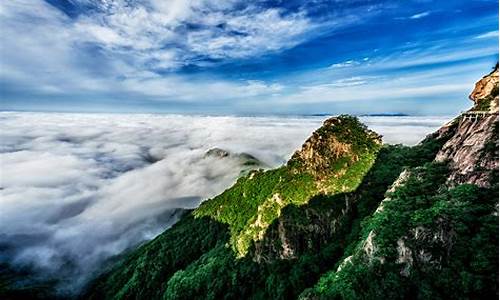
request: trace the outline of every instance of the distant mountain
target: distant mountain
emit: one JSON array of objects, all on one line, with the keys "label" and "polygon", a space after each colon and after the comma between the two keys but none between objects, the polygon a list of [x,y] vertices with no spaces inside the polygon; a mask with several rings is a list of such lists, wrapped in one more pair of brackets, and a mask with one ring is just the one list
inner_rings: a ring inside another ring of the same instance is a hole
[{"label": "distant mountain", "polygon": [[[388,112],[386,113],[379,113],[361,114],[358,116],[363,117],[393,117],[410,116],[409,114],[401,113],[398,112],[394,113]],[[336,114],[328,113],[316,113],[314,114],[309,114],[304,116],[324,117],[327,117],[335,115]]]},{"label": "distant mountain", "polygon": [[[186,212],[179,222],[153,240],[139,247],[98,277],[80,298],[89,299],[498,299],[498,68],[479,82],[470,97],[474,102],[474,108],[451,121],[413,147],[398,145],[382,145],[380,137],[351,116],[341,116],[327,119],[312,135],[284,166],[271,170],[252,170],[220,195],[206,201],[197,209]],[[206,153],[221,158],[231,154],[219,148]],[[1,289],[15,299],[15,288]]]},{"label": "distant mountain", "polygon": [[400,113],[374,113],[370,114],[366,114],[360,115],[362,117],[398,117],[409,116],[408,114]]}]

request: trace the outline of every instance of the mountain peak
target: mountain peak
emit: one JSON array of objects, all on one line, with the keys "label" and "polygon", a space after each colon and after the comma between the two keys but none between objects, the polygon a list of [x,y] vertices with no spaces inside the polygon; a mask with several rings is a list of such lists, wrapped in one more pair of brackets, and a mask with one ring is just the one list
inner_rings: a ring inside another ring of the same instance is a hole
[{"label": "mountain peak", "polygon": [[312,134],[305,142],[300,149],[295,152],[288,163],[288,165],[309,173],[317,179],[322,180],[328,177],[335,170],[335,166],[342,164],[348,165],[359,160],[363,153],[379,147],[382,143],[381,136],[370,130],[362,124],[354,117],[346,115],[330,118],[324,121],[323,125]]},{"label": "mountain peak", "polygon": [[303,145],[292,157],[285,166],[276,169],[264,171],[255,171],[247,176],[240,177],[234,185],[223,193],[202,203],[194,212],[195,217],[207,216],[229,225],[231,236],[230,244],[239,257],[244,257],[253,243],[262,239],[269,225],[279,217],[283,208],[290,204],[300,205],[305,204],[316,194],[338,194],[352,191],[359,185],[362,179],[371,167],[381,146],[380,136],[370,130],[355,117],[344,115],[325,120],[323,125],[313,133]]}]

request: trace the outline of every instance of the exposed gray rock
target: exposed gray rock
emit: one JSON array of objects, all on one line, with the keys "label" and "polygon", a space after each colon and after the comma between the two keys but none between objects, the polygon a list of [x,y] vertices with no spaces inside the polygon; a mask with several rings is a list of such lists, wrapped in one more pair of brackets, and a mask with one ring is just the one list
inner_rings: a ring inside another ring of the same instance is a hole
[{"label": "exposed gray rock", "polygon": [[213,157],[222,158],[227,157],[230,155],[229,151],[224,150],[219,148],[211,148],[213,149],[209,149],[205,154],[205,157]]},{"label": "exposed gray rock", "polygon": [[465,119],[460,120],[457,128],[453,136],[449,139],[438,153],[436,157],[436,161],[445,162],[449,162],[452,172],[449,178],[450,183],[455,184],[469,183],[484,187],[489,186],[490,173],[495,170],[498,170],[498,131],[498,127],[494,125],[499,122],[498,113],[475,120]]},{"label": "exposed gray rock", "polygon": [[[254,156],[250,154],[246,153],[232,153],[229,151],[219,148],[212,148],[205,152],[204,157],[212,157],[220,159],[231,158],[235,159],[239,161],[241,165],[252,168],[257,167],[267,167],[267,165],[262,162]],[[247,169],[243,171],[248,171]]]},{"label": "exposed gray rock", "polygon": [[498,64],[495,70],[477,82],[475,88],[469,97],[475,104],[471,111],[477,110],[483,100],[493,98],[496,104],[488,107],[488,114],[474,118],[459,117],[455,120],[458,124],[454,130],[452,137],[448,140],[436,156],[436,161],[444,162],[448,162],[452,170],[449,180],[449,184],[459,184],[468,183],[475,184],[479,186],[486,187],[490,185],[490,173],[498,169],[498,91]]}]

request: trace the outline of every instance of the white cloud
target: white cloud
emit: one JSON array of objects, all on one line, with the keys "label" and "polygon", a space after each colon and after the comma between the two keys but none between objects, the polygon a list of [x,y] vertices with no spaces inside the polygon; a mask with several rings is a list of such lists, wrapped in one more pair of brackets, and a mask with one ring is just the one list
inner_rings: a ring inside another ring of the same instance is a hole
[{"label": "white cloud", "polygon": [[236,15],[230,16],[218,14],[212,17],[218,19],[215,23],[224,24],[224,29],[222,34],[211,29],[189,32],[187,40],[188,47],[192,49],[196,53],[218,59],[227,57],[234,58],[242,58],[257,55],[264,52],[270,52],[288,48],[295,46],[305,38],[304,34],[318,27],[310,22],[303,13],[299,13],[283,16],[280,10],[276,9],[269,9],[262,11],[255,11],[255,9],[247,9]]},{"label": "white cloud", "polygon": [[[374,77],[352,76],[354,77],[351,77],[339,79],[331,83],[320,85],[320,87],[324,87],[328,88],[333,87],[347,87],[363,85],[367,84],[370,80],[374,80],[377,78],[375,77]],[[305,87],[305,89],[309,89],[309,87]],[[316,86],[311,87],[314,89],[315,87]]]},{"label": "white cloud", "polygon": [[420,19],[428,16],[432,13],[428,11],[426,11],[424,12],[418,13],[413,15],[408,18],[410,19]]},{"label": "white cloud", "polygon": [[369,64],[370,57],[364,57],[361,59],[357,60],[351,59],[343,62],[335,63],[329,66],[328,69],[338,69],[347,68],[355,66],[359,66],[363,64]]},{"label": "white cloud", "polygon": [[343,62],[332,64],[329,68],[335,69],[333,68],[341,68],[350,67],[355,65],[359,65],[360,63],[360,62],[353,60],[348,60]]},{"label": "white cloud", "polygon": [[408,16],[401,17],[397,17],[394,19],[399,20],[415,20],[419,19],[424,18],[430,15],[432,13],[429,11],[425,11],[423,12],[418,13]]},{"label": "white cloud", "polygon": [[[63,284],[70,288],[82,283],[104,260],[142,241],[152,238],[174,222],[178,216],[173,208],[195,208],[200,201],[218,194],[234,182],[244,167],[237,157],[221,159],[204,157],[205,151],[216,146],[237,153],[245,152],[253,155],[268,165],[273,166],[283,163],[315,127],[321,123],[320,119],[207,117],[193,117],[150,115],[104,115],[13,113],[1,113],[0,120],[2,126],[0,154],[1,169],[0,178],[0,244],[10,246],[15,252],[1,256],[18,265],[33,265],[49,277],[68,278]],[[63,268],[66,263],[73,267]]]},{"label": "white cloud", "polygon": [[299,9],[293,12],[241,1],[208,2],[203,0],[187,1],[172,1],[148,0],[131,2],[118,0],[104,1],[76,0],[71,2],[82,7],[92,7],[71,18],[43,0],[1,2],[0,25],[2,29],[2,42],[0,46],[0,80],[6,89],[14,89],[13,94],[39,95],[45,99],[51,96],[63,96],[114,99],[140,99],[144,101],[214,101],[239,100],[246,101],[253,97],[270,96],[285,92],[287,86],[275,81],[261,81],[235,80],[211,76],[179,75],[176,71],[185,66],[209,67],[221,62],[256,57],[288,49],[304,41],[347,25],[362,21],[382,10],[375,7],[363,13],[339,10],[327,20],[311,20],[305,10]]},{"label": "white cloud", "polygon": [[479,35],[473,38],[478,39],[495,38],[498,38],[499,34],[498,31],[490,31]]}]

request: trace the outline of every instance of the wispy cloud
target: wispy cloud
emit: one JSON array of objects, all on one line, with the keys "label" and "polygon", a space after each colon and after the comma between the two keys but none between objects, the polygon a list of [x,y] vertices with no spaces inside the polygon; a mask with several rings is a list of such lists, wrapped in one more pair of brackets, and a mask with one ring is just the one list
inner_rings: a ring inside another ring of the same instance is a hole
[{"label": "wispy cloud", "polygon": [[333,64],[328,67],[332,69],[339,68],[343,68],[350,67],[362,64],[362,63],[366,63],[369,61],[369,57],[365,57],[360,60],[349,60]]},{"label": "wispy cloud", "polygon": [[426,11],[424,12],[418,13],[413,15],[408,18],[410,19],[420,19],[428,16],[432,13],[430,11]]},{"label": "wispy cloud", "polygon": [[355,86],[364,85],[370,82],[371,81],[376,80],[376,77],[360,76],[353,76],[355,77],[351,77],[339,79],[329,83],[319,84],[318,85],[306,86],[301,87],[302,90],[316,90],[320,89],[320,90],[332,88],[351,87]]},{"label": "wispy cloud", "polygon": [[429,11],[425,11],[423,12],[417,13],[409,16],[395,17],[396,20],[415,20],[424,18],[430,15],[432,13]]},{"label": "wispy cloud", "polygon": [[154,0],[150,4],[138,2],[133,4],[122,2],[113,2],[113,5],[99,4],[100,13],[86,15],[77,19],[74,25],[76,30],[89,41],[98,43],[108,51],[119,51],[130,55],[140,63],[155,68],[173,68],[188,64],[197,64],[200,59],[206,63],[211,59],[223,59],[242,58],[292,47],[306,38],[305,33],[314,34],[312,30],[317,29],[317,25],[307,18],[304,12],[286,14],[278,8],[264,8],[257,6],[248,5],[243,9],[234,9],[244,4],[237,1],[224,3],[209,3],[205,1],[174,1],[166,2]]},{"label": "wispy cloud", "polygon": [[[70,2],[78,8],[69,13],[57,6],[58,2],[18,0],[1,2],[0,25],[2,29],[2,42],[0,46],[0,87],[3,98],[2,109],[19,108],[24,103],[48,106],[51,102],[80,103],[82,108],[88,103],[108,103],[114,104],[143,103],[152,107],[161,102],[166,110],[180,111],[189,105],[203,111],[213,106],[236,112],[265,103],[271,107],[260,106],[257,110],[289,110],[289,106],[279,106],[286,99],[298,96],[311,86],[331,89],[363,85],[374,81],[349,80],[354,77],[385,77],[385,73],[405,69],[427,68],[475,59],[498,53],[498,46],[492,42],[499,34],[478,22],[440,27],[421,36],[419,27],[412,28],[416,34],[396,33],[386,40],[387,30],[370,36],[372,43],[360,45],[367,40],[358,34],[377,31],[368,24],[372,17],[385,13],[391,16],[386,22],[394,22],[394,15],[409,19],[421,19],[441,12],[430,8],[417,10],[411,5],[401,6],[388,2],[333,6],[320,6],[291,3],[285,6],[264,2],[251,3],[243,1],[213,2],[200,0],[190,1],[101,1],[77,0]],[[349,28],[350,35],[337,35],[342,28]],[[383,50],[376,40],[379,35],[384,43]],[[409,26],[419,26],[419,22],[404,22]],[[465,34],[459,33],[462,26],[468,26]],[[309,63],[320,72],[310,72]],[[401,39],[400,43],[394,45],[388,42]]]},{"label": "wispy cloud", "polygon": [[498,38],[499,34],[498,31],[490,31],[476,36],[473,38],[479,39],[494,38]]}]

